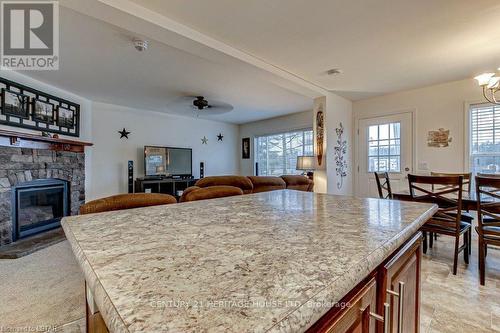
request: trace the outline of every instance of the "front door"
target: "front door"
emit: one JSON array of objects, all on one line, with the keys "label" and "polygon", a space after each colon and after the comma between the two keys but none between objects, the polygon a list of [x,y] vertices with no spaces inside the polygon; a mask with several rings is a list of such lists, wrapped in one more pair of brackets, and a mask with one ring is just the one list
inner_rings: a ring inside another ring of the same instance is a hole
[{"label": "front door", "polygon": [[412,172],[413,160],[413,138],[412,113],[402,113],[395,115],[363,119],[359,120],[358,143],[358,170],[357,195],[364,197],[378,197],[377,187],[374,175],[374,172],[388,172],[390,179],[393,192],[403,191],[408,189],[407,174]]}]

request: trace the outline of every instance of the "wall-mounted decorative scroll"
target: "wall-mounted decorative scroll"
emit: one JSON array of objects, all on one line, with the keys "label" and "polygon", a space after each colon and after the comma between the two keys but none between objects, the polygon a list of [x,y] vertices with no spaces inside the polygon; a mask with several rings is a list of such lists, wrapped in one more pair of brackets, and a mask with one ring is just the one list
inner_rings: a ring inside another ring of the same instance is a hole
[{"label": "wall-mounted decorative scroll", "polygon": [[16,127],[42,131],[77,137],[79,136],[80,124],[80,105],[69,101],[11,81],[0,77],[1,100],[0,109],[0,124]]},{"label": "wall-mounted decorative scroll", "polygon": [[339,178],[337,182],[337,188],[340,189],[343,187],[343,180],[347,175],[347,162],[345,158],[345,155],[347,151],[347,141],[344,137],[344,128],[342,122],[340,122],[339,126],[336,130],[337,139],[334,148],[335,159],[336,165],[336,173]]},{"label": "wall-mounted decorative scroll", "polygon": [[450,130],[445,130],[444,128],[440,128],[436,131],[430,131],[428,132],[427,143],[428,147],[435,147],[439,148],[444,147],[448,147],[450,142],[452,142],[452,138],[450,136]]},{"label": "wall-mounted decorative scroll", "polygon": [[324,106],[320,105],[316,114],[316,140],[317,150],[316,152],[317,156],[318,166],[322,166],[323,156],[324,128],[324,120],[323,107]]}]

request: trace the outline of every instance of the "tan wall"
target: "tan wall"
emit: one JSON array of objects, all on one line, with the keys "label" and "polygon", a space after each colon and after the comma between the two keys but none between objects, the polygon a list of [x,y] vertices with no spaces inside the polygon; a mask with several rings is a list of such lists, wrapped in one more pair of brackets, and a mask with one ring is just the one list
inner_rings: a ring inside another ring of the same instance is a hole
[{"label": "tan wall", "polygon": [[[415,172],[439,171],[460,172],[468,170],[468,155],[467,151],[468,141],[467,124],[468,104],[473,103],[483,102],[482,92],[473,79],[458,81],[411,90],[359,101],[353,103],[353,114],[356,132],[359,119],[395,113],[403,111],[415,111],[415,120],[414,167]],[[432,148],[427,146],[427,133],[431,130],[436,130],[440,128],[449,129],[452,141],[449,147],[443,148]],[[357,153],[355,151],[355,167],[358,163]],[[427,170],[424,169],[427,163]]]}]

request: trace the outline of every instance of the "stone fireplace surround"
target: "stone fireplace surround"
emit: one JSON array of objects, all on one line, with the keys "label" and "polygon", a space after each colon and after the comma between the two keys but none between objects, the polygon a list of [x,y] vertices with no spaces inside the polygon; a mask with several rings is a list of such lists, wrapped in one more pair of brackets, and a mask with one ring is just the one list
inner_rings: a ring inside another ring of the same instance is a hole
[{"label": "stone fireplace surround", "polygon": [[12,211],[11,202],[11,197],[12,187],[23,182],[39,179],[44,179],[55,178],[65,180],[69,182],[70,195],[70,207],[71,215],[77,214],[80,206],[85,200],[85,152],[57,151],[49,149],[38,149],[0,146],[0,246],[8,244],[12,242],[12,232],[13,222],[11,216]]}]

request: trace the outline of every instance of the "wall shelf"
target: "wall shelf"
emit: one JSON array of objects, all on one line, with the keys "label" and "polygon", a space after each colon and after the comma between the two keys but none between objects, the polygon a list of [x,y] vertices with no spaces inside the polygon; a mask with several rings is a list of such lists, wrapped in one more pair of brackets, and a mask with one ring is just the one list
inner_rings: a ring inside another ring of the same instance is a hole
[{"label": "wall shelf", "polygon": [[84,152],[84,147],[94,145],[91,143],[66,139],[47,137],[39,135],[4,130],[0,130],[0,146],[13,147],[37,149],[46,149],[56,151],[66,151],[79,153]]}]

